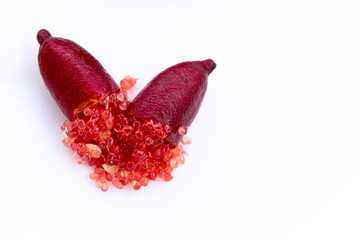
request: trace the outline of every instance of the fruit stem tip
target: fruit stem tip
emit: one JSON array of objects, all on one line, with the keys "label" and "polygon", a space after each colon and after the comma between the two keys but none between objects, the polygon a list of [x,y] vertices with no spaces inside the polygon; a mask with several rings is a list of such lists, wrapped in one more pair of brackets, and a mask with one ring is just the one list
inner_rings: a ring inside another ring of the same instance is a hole
[{"label": "fruit stem tip", "polygon": [[47,40],[47,39],[52,37],[50,33],[46,30],[44,29],[42,29],[38,32],[37,37],[37,41],[38,41],[40,45],[46,40]]},{"label": "fruit stem tip", "polygon": [[211,59],[207,59],[207,60],[202,61],[202,63],[204,67],[208,72],[209,75],[216,67],[216,63]]}]

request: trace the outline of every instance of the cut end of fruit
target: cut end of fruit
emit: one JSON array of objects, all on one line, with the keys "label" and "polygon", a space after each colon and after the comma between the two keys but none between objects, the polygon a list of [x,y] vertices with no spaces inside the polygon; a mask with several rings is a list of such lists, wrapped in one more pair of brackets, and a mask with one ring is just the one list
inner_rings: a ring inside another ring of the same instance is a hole
[{"label": "cut end of fruit", "polygon": [[[62,143],[77,153],[80,157],[79,163],[88,165],[94,167],[94,173],[90,174],[90,179],[95,180],[95,186],[103,191],[107,191],[110,184],[121,190],[124,186],[129,185],[136,190],[148,185],[149,181],[160,178],[168,182],[173,178],[171,174],[174,169],[184,162],[184,156],[183,145],[190,143],[186,141],[173,148],[167,139],[167,135],[171,130],[168,126],[159,122],[147,121],[135,116],[129,114],[125,112],[127,105],[128,107],[127,92],[137,81],[127,76],[124,81],[124,87],[96,104],[85,109],[71,120],[65,121],[62,127],[65,138]],[[182,134],[186,134],[187,127],[178,128]]]},{"label": "cut end of fruit", "polygon": [[40,45],[46,40],[52,37],[50,33],[46,30],[45,29],[41,29],[37,34],[37,40]]}]

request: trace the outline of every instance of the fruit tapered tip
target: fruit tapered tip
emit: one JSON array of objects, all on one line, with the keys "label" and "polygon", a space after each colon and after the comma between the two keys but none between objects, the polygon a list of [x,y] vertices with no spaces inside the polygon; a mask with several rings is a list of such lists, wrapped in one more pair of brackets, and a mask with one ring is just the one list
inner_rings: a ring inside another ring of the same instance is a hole
[{"label": "fruit tapered tip", "polygon": [[211,59],[208,59],[200,62],[202,63],[202,64],[207,71],[209,75],[216,67],[216,63]]},{"label": "fruit tapered tip", "polygon": [[47,40],[47,39],[52,37],[50,33],[48,33],[50,32],[44,29],[41,29],[37,34],[37,40],[40,45],[46,40]]}]

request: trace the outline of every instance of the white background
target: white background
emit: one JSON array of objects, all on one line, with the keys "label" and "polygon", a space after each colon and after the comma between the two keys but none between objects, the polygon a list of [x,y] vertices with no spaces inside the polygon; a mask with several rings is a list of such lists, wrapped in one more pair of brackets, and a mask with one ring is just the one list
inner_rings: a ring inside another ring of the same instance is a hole
[{"label": "white background", "polygon": [[[219,239],[360,239],[360,83],[360,2],[344,0],[260,1],[211,0],[203,1],[144,1],[77,1],[73,0],[53,1],[18,1],[2,0],[0,10],[0,137],[0,190],[0,239],[205,239],[212,237]],[[88,178],[89,168],[75,164],[71,153],[61,144],[62,136],[60,126],[65,119],[43,84],[37,65],[38,45],[35,34],[42,28],[48,29],[53,35],[71,39],[84,47],[100,60],[109,73],[118,81],[128,74],[139,79],[132,97],[156,74],[166,68],[181,61],[211,58],[217,63],[217,69],[210,75],[208,90],[200,112],[189,130],[193,143],[187,149],[190,154],[184,165],[177,169],[171,182],[153,182],[139,191],[112,189],[103,194]]]}]

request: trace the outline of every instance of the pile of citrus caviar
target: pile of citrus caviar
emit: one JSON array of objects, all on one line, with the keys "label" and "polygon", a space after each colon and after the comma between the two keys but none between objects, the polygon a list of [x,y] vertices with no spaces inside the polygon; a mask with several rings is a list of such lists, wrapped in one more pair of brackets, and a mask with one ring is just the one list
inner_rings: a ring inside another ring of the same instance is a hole
[{"label": "pile of citrus caviar", "polygon": [[[95,185],[103,191],[107,191],[110,183],[117,188],[122,189],[126,184],[131,184],[134,189],[138,190],[143,186],[147,186],[149,180],[154,180],[159,177],[166,181],[170,181],[172,177],[171,173],[173,169],[184,163],[184,153],[182,145],[190,143],[190,138],[183,138],[182,143],[175,147],[171,147],[171,145],[167,139],[167,134],[172,130],[169,126],[158,122],[146,121],[136,116],[124,113],[129,103],[127,100],[127,91],[132,88],[136,81],[134,78],[126,77],[120,83],[121,89],[94,105],[87,108],[71,120],[66,120],[62,126],[65,138],[62,142],[74,151],[80,156],[79,163],[94,166],[94,173],[90,174],[90,179],[95,180]],[[186,134],[187,127],[183,126],[178,129],[180,135]]]}]

